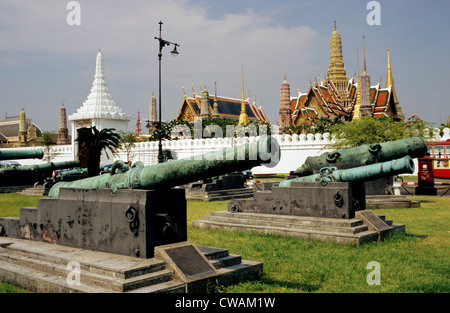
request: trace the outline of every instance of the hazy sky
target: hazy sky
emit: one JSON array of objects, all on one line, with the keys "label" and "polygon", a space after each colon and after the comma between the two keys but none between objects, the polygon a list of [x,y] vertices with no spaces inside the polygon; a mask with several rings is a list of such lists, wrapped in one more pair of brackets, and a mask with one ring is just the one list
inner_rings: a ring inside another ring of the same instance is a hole
[{"label": "hazy sky", "polygon": [[0,0],[0,117],[19,115],[21,108],[42,130],[57,131],[60,107],[63,100],[69,116],[82,105],[90,90],[94,76],[96,53],[101,47],[107,83],[113,97],[122,110],[133,117],[129,125],[130,130],[135,128],[137,112],[141,111],[141,119],[147,119],[149,100],[153,91],[158,97],[158,41],[153,38],[159,35],[159,20],[163,21],[162,38],[179,44],[179,55],[175,59],[169,54],[173,47],[164,47],[162,62],[162,115],[164,120],[171,120],[176,116],[182,102],[184,85],[187,95],[192,96],[192,83],[196,92],[200,93],[200,84],[213,94],[216,81],[219,96],[241,98],[241,69],[244,65],[245,95],[263,107],[271,123],[278,121],[280,85],[285,74],[291,88],[291,96],[296,96],[296,88],[305,93],[316,77],[324,78],[328,67],[330,38],[335,20],[342,39],[344,60],[348,77],[356,73],[356,48],[360,53],[360,66],[362,70],[363,33],[366,39],[367,68],[373,85],[381,80],[384,87],[387,65],[387,51],[389,47],[394,81],[401,107],[406,117],[417,114],[428,122],[442,123],[450,114],[449,60],[450,44],[449,1],[380,1],[380,25],[369,25],[366,17],[375,10],[366,8],[370,1],[352,0],[341,1],[323,0],[295,1],[251,0],[203,1],[175,0],[154,1],[146,0],[79,0],[79,25],[68,25],[67,16],[76,13],[66,5],[71,1],[57,0]]}]

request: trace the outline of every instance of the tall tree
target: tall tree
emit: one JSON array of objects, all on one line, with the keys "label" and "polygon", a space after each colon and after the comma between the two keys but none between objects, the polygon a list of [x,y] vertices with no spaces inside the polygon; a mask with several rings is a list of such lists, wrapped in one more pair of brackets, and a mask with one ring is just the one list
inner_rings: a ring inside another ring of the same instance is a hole
[{"label": "tall tree", "polygon": [[78,131],[78,136],[77,140],[80,144],[80,154],[88,150],[88,177],[97,176],[100,172],[100,168],[101,154],[103,150],[104,150],[108,157],[108,151],[115,154],[120,145],[120,135],[116,133],[114,128],[106,128],[99,131],[95,126],[88,128],[80,128]]}]

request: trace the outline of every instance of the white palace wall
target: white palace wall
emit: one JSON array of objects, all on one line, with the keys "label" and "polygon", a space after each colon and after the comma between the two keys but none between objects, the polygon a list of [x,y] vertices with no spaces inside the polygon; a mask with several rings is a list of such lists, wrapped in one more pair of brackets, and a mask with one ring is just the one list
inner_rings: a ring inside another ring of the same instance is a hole
[{"label": "white palace wall", "polygon": [[[272,135],[279,143],[281,154],[280,162],[274,167],[259,166],[252,169],[254,175],[271,174],[286,174],[302,165],[308,156],[316,156],[332,150],[326,146],[333,142],[329,133],[324,134],[292,135]],[[163,150],[171,150],[175,159],[188,158],[196,155],[221,149],[240,145],[248,142],[252,142],[258,139],[258,137],[242,137],[240,138],[186,139],[181,140],[163,141]],[[132,150],[130,154],[130,159],[133,163],[137,161],[142,161],[145,166],[157,164],[158,146],[158,142],[139,142]],[[51,146],[52,162],[59,162],[73,160],[73,145]],[[105,165],[119,159],[127,161],[126,151],[120,150],[117,155],[110,159],[102,158],[102,164]],[[435,137],[435,141],[438,141],[450,139],[450,128],[445,128],[443,132],[443,136],[439,136],[439,129],[434,129]],[[15,160],[23,165],[36,164],[46,163],[41,160],[31,159]],[[8,148],[3,150],[27,150],[41,148],[43,147],[28,147],[24,148]]]}]

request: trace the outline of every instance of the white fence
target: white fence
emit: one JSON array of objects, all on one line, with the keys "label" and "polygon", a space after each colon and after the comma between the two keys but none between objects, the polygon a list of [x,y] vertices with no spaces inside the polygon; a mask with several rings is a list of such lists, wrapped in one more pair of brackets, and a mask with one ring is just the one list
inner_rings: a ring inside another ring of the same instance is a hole
[{"label": "white fence", "polygon": [[[254,175],[269,174],[281,174],[288,173],[302,165],[308,156],[316,156],[331,150],[326,146],[333,141],[329,133],[324,134],[292,135],[272,135],[279,143],[281,154],[279,163],[274,167],[259,166],[252,169]],[[221,149],[240,145],[249,142],[255,141],[258,137],[243,137],[239,138],[188,139],[181,140],[163,141],[163,150],[171,150],[174,159],[188,158],[196,155]],[[131,150],[130,157],[131,162],[141,161],[146,165],[152,165],[157,163],[158,147],[158,142],[140,142]],[[73,160],[73,147],[69,145],[51,147],[52,162],[57,162]],[[127,154],[125,150],[121,150],[113,159],[102,158],[102,164],[107,164],[119,159],[127,162]],[[450,139],[450,128],[444,128],[442,137],[439,134],[439,130],[434,128],[435,140],[438,141]],[[15,160],[24,165],[45,163],[44,161],[33,159]],[[26,150],[35,149],[43,147],[28,147],[24,148],[9,148],[3,150]]]}]

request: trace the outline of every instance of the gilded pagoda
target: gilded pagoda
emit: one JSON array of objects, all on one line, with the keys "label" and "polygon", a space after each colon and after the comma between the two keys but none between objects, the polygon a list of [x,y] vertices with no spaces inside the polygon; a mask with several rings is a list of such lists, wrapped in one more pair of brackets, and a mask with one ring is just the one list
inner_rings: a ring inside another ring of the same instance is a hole
[{"label": "gilded pagoda", "polygon": [[285,78],[281,85],[280,94],[280,119],[279,124],[281,130],[290,125],[309,124],[313,117],[322,117],[330,119],[340,118],[348,121],[358,119],[365,115],[375,116],[391,116],[395,120],[405,120],[395,91],[388,48],[388,54],[386,82],[385,87],[381,87],[381,82],[375,85],[370,85],[370,77],[367,71],[365,53],[365,41],[363,36],[364,50],[364,65],[363,74],[359,76],[359,61],[357,60],[358,73],[356,79],[347,77],[343,59],[341,37],[335,26],[330,41],[330,52],[327,76],[324,80],[316,79],[314,83],[310,82],[310,87],[306,93],[298,92],[297,96],[293,97],[287,92],[289,85]]}]

